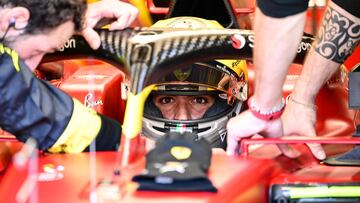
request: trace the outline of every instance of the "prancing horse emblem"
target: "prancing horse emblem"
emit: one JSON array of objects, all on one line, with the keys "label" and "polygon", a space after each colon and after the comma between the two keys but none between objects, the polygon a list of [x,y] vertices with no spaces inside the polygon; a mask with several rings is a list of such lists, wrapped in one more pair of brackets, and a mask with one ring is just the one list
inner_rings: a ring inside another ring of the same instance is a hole
[{"label": "prancing horse emblem", "polygon": [[191,75],[192,69],[190,66],[189,68],[185,69],[187,68],[178,69],[173,72],[176,78],[180,81],[184,81]]}]

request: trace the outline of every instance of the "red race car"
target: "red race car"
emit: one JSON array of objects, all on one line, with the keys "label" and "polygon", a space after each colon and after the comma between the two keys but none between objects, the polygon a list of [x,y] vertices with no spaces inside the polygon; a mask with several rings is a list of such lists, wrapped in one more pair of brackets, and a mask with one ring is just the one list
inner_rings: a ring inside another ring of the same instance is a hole
[{"label": "red race car", "polygon": [[[171,88],[170,83],[158,83],[163,76],[188,64],[197,64],[191,67],[210,66],[216,71],[210,74],[229,72],[228,77],[221,77],[215,84],[220,84],[221,79],[227,78],[227,86],[240,85],[241,92],[233,92],[234,88],[227,88],[224,95],[227,102],[232,98],[240,100],[239,112],[247,107],[244,102],[253,89],[253,74],[251,61],[253,35],[251,31],[238,29],[202,29],[164,28],[160,27],[128,29],[121,31],[98,30],[102,40],[102,47],[93,52],[81,38],[76,36],[68,41],[62,50],[54,54],[46,56],[39,70],[38,76],[48,80],[81,101],[87,106],[96,110],[123,123],[123,135],[119,152],[92,152],[76,154],[54,154],[40,153],[33,149],[31,144],[23,146],[12,139],[11,135],[2,135],[1,170],[0,198],[5,202],[176,202],[184,201],[195,202],[360,202],[360,168],[359,149],[355,146],[360,143],[360,139],[356,137],[357,111],[348,109],[348,75],[347,68],[341,67],[322,89],[317,99],[318,107],[316,129],[319,137],[311,139],[302,137],[290,137],[278,139],[253,138],[242,141],[240,157],[228,157],[222,149],[212,149],[212,156],[191,147],[174,148],[172,144],[169,152],[179,160],[188,159],[192,154],[199,153],[201,157],[195,160],[201,162],[208,160],[204,179],[209,181],[216,190],[192,190],[199,182],[188,182],[177,190],[172,188],[172,179],[162,177],[167,172],[155,176],[155,187],[153,184],[145,190],[139,190],[144,182],[135,181],[139,174],[148,175],[150,159],[161,159],[162,153],[146,153],[145,142],[151,139],[137,135],[141,132],[142,108],[135,107],[144,106],[146,100],[135,97],[142,94],[147,87],[156,83],[159,91],[166,84],[165,88]],[[284,99],[290,94],[302,67],[301,63],[312,40],[311,36],[304,36],[294,63],[291,67],[284,86]],[[229,15],[217,20],[223,27],[236,28],[236,13],[228,1],[220,1],[217,9],[224,8]],[[303,143],[322,143],[329,158],[322,163],[315,159]],[[301,152],[301,156],[295,159],[290,159],[282,155],[274,144],[288,143]],[[193,174],[194,170],[183,171],[184,166],[175,161],[170,161],[157,169]],[[215,63],[203,62],[220,58],[247,60],[247,68],[233,69],[243,61],[232,60],[232,68],[226,69],[226,62],[217,59]],[[175,122],[176,132],[189,133],[183,125]],[[209,121],[200,123],[210,128],[219,123],[219,120]],[[163,129],[154,125],[148,130],[156,135]],[[188,20],[174,21],[170,19],[167,24],[187,24]],[[171,129],[168,119],[155,120]],[[172,15],[180,16],[175,3],[171,9]],[[200,125],[191,129],[201,138]],[[165,141],[152,148],[157,150],[169,143]],[[174,76],[185,77],[186,70]],[[232,83],[232,79],[238,82]],[[161,189],[157,188],[160,183]]]}]

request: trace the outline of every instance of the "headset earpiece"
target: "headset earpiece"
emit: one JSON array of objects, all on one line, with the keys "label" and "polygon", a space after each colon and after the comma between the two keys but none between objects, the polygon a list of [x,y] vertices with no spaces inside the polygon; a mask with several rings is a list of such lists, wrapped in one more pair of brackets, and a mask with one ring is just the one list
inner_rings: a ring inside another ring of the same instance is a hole
[{"label": "headset earpiece", "polygon": [[1,43],[5,40],[5,36],[6,36],[11,27],[15,28],[16,20],[15,18],[11,18],[9,21],[9,24],[5,32],[2,37],[1,36],[0,43]]},{"label": "headset earpiece", "polygon": [[9,21],[9,23],[8,27],[15,27],[16,21],[16,19],[15,18],[11,18]]}]

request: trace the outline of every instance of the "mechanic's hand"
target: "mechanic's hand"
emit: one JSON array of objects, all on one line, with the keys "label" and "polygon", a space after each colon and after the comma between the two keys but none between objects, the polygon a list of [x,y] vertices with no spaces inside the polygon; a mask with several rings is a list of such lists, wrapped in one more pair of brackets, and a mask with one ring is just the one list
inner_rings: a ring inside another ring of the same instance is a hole
[{"label": "mechanic's hand", "polygon": [[122,2],[118,0],[103,0],[93,3],[89,4],[85,16],[85,21],[84,28],[82,34],[92,48],[95,49],[99,48],[100,44],[100,38],[98,34],[93,29],[100,20],[104,18],[115,19],[115,21],[110,24],[109,30],[123,29],[129,26],[136,18],[138,14],[137,8],[127,3]]},{"label": "mechanic's hand", "polygon": [[[307,106],[297,103],[296,103],[291,99],[289,99],[287,105],[283,114],[282,115],[281,119],[283,123],[284,136],[293,135],[301,135],[305,136],[316,137],[315,125],[316,121],[316,106],[312,104],[307,104]],[[320,160],[327,158],[324,151],[320,144],[307,144],[315,157]]]},{"label": "mechanic's hand", "polygon": [[[261,120],[253,115],[250,110],[246,110],[238,116],[231,118],[227,124],[227,133],[228,131],[227,140],[227,155],[234,155],[239,153],[239,141],[243,138],[251,137],[256,134],[261,135],[265,137],[269,137],[273,138],[282,136],[283,132],[281,119],[278,119],[270,121]],[[288,157],[295,158],[301,155],[287,144],[279,144],[278,146],[282,153]]]}]

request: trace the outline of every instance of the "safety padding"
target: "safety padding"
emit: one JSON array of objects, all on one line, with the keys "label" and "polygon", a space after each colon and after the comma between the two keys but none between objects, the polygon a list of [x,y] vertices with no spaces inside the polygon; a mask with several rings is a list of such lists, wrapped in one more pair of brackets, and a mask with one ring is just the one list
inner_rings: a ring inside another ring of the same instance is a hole
[{"label": "safety padding", "polygon": [[96,65],[92,65],[84,66],[59,84],[59,88],[63,90],[73,97],[77,99],[81,102],[87,107],[92,108],[98,112],[104,115],[119,121],[122,124],[125,107],[125,102],[122,98],[121,91],[121,87],[125,85],[123,83],[125,76],[123,72],[116,68],[108,64],[98,64]]}]

